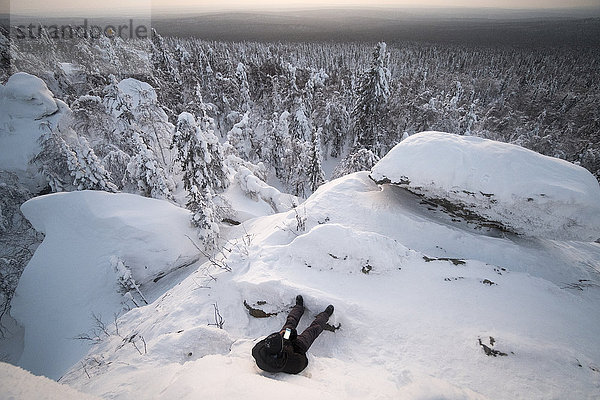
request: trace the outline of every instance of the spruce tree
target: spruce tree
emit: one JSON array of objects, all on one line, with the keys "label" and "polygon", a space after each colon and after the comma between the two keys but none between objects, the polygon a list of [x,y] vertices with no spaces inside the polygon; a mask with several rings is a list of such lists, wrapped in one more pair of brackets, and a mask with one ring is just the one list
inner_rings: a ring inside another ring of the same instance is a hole
[{"label": "spruce tree", "polygon": [[[343,149],[345,140],[347,136],[350,117],[345,105],[336,98],[326,104],[325,109],[325,116],[323,128],[323,136],[328,146],[329,155],[332,157],[339,157]],[[338,95],[337,91],[334,95]]]},{"label": "spruce tree", "polygon": [[184,187],[188,193],[187,208],[193,212],[192,222],[199,229],[199,237],[207,248],[212,248],[216,245],[216,241],[219,233],[218,218],[213,198],[216,193],[227,187],[228,183],[221,148],[215,135],[210,131],[204,131],[201,124],[197,124],[193,115],[186,112],[179,115],[173,141],[173,145],[177,150],[176,160],[182,165]]},{"label": "spruce tree", "polygon": [[134,185],[143,196],[161,199],[172,199],[172,192],[174,188],[174,184],[172,180],[161,165],[154,153],[146,142],[143,135],[133,126],[129,133],[135,147],[135,153],[128,161],[125,177],[125,181]]},{"label": "spruce tree", "polygon": [[311,192],[316,191],[318,187],[325,182],[325,175],[321,165],[322,157],[321,145],[322,129],[320,128],[313,133],[312,147],[310,147],[308,161],[308,168],[307,175],[309,188]]},{"label": "spruce tree", "polygon": [[39,170],[47,180],[52,192],[57,192],[75,190],[101,190],[115,192],[119,189],[111,181],[111,177],[102,164],[85,138],[75,136],[71,130],[67,132],[71,139],[69,144],[59,129],[53,130],[48,129],[40,138],[41,151],[33,158],[31,162],[38,165]]},{"label": "spruce tree", "polygon": [[249,112],[246,112],[242,117],[240,121],[234,125],[232,129],[227,134],[227,141],[235,150],[236,155],[247,161],[255,161],[255,157],[252,156],[255,154],[252,141],[254,135],[252,130],[249,126]]},{"label": "spruce tree", "polygon": [[[70,171],[78,190],[99,190],[111,192],[117,192],[118,188],[111,180],[110,173],[104,167],[89,144],[85,137],[77,137],[73,151],[67,153],[69,156]],[[71,158],[73,154],[77,157],[75,159]]]},{"label": "spruce tree", "polygon": [[346,157],[343,161],[338,164],[334,170],[331,178],[335,179],[348,174],[360,171],[370,171],[375,164],[380,160],[371,150],[361,149]]},{"label": "spruce tree", "polygon": [[352,113],[353,122],[354,152],[364,148],[372,151],[380,157],[385,150],[387,105],[390,94],[390,72],[388,67],[389,59],[389,54],[386,50],[385,42],[379,42],[374,49],[370,68],[362,76],[358,90],[356,103]]},{"label": "spruce tree", "polygon": [[70,177],[70,169],[69,159],[76,159],[76,156],[59,133],[55,130],[51,130],[48,126],[45,126],[45,131],[39,140],[41,150],[30,162],[38,167],[39,172],[44,176],[52,192],[58,192],[73,190]]}]

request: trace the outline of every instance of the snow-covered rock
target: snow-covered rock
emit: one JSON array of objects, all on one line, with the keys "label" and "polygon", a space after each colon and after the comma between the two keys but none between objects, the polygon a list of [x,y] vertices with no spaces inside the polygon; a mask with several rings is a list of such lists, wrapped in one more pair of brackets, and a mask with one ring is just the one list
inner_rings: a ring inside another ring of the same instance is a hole
[{"label": "snow-covered rock", "polygon": [[[142,292],[170,271],[197,259],[197,250],[188,237],[195,238],[195,233],[189,222],[189,212],[164,201],[127,194],[111,194],[103,192],[84,191],[49,195],[31,199],[22,206],[22,211],[36,229],[45,234],[45,239],[23,272],[12,303],[12,315],[25,328],[24,349],[18,364],[32,372],[56,379],[87,352],[89,343],[72,338],[97,328],[91,314],[99,315],[105,323],[111,323],[114,314],[122,312],[124,304],[133,305],[123,293],[125,289],[117,284],[124,274],[116,265],[125,265],[133,278],[128,286],[132,297],[139,296],[130,285],[139,285]],[[138,297],[137,302],[143,305],[143,300]]]},{"label": "snow-covered rock", "polygon": [[21,71],[11,76],[5,85],[0,85],[0,144],[0,169],[17,174],[22,182],[33,190],[37,189],[46,182],[37,172],[37,167],[30,165],[29,161],[41,150],[38,141],[44,132],[56,129],[57,125],[68,110],[67,105],[61,101],[54,98],[44,82],[39,78]]},{"label": "snow-covered rock", "polygon": [[[476,399],[513,399],[525,393],[532,399],[593,397],[598,389],[600,319],[596,311],[600,301],[599,284],[600,246],[594,243],[562,242],[538,239],[496,237],[490,232],[457,222],[420,204],[421,198],[392,185],[377,186],[364,171],[325,184],[304,203],[289,212],[248,220],[242,226],[227,228],[225,249],[149,305],[126,312],[99,343],[60,380],[84,392],[111,398],[147,397],[190,399],[207,397],[261,399],[341,398]],[[330,324],[340,328],[333,333],[325,331],[309,349],[309,367],[297,376],[267,374],[258,370],[251,356],[252,345],[258,340],[281,327],[297,293],[303,293],[307,309],[298,329],[302,330],[329,303],[336,305]],[[269,318],[252,318],[247,307],[269,313]],[[80,246],[85,246],[86,237],[79,238]]]},{"label": "snow-covered rock", "polygon": [[24,72],[18,72],[11,76],[4,87],[2,93],[7,99],[16,101],[29,106],[18,109],[15,108],[12,115],[18,117],[32,117],[36,119],[48,116],[59,110],[52,93],[48,89],[45,83],[39,78]]},{"label": "snow-covered rock", "polygon": [[[306,201],[289,211],[245,220],[242,226],[222,227],[224,248],[205,263],[204,259],[183,270],[177,284],[164,274],[198,259],[187,212],[167,202],[123,194],[97,192],[62,193],[29,200],[21,209],[36,228],[46,234],[44,241],[24,272],[13,301],[13,315],[24,326],[24,349],[18,365],[59,380],[81,391],[104,398],[382,398],[440,399],[512,399],[527,393],[528,398],[592,398],[598,389],[600,319],[600,244],[497,235],[493,228],[474,228],[422,203],[422,198],[396,185],[377,185],[367,171],[348,175],[323,185]],[[280,329],[297,293],[303,293],[307,309],[298,329],[303,330],[330,303],[336,307],[330,322],[336,332],[325,331],[309,349],[309,368],[294,377],[259,372],[251,356],[252,345],[269,333]],[[270,214],[275,210],[269,204],[285,196],[264,184],[250,169],[239,166],[234,186],[236,201],[229,202],[246,211],[246,216]],[[140,306],[115,317],[135,297]],[[87,333],[96,344],[70,339]],[[499,184],[498,199],[508,202],[502,194],[512,192]],[[252,310],[263,310],[269,318],[255,318]],[[102,330],[91,318],[94,313],[105,324]],[[234,199],[234,191],[225,192],[225,198]],[[492,161],[480,165],[489,169]]]},{"label": "snow-covered rock", "polygon": [[461,136],[439,132],[424,132],[412,136],[401,142],[373,167],[371,175],[376,182],[397,184],[430,198],[447,200],[488,220],[494,221],[517,233],[531,236],[592,241],[600,238],[600,186],[592,174],[585,169],[563,160],[545,156],[518,146],[470,136]]}]

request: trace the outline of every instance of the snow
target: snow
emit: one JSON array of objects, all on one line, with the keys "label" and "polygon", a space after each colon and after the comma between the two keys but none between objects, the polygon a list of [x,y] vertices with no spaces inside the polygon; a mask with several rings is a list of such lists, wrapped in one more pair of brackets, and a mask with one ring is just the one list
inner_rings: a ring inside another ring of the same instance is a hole
[{"label": "snow", "polygon": [[23,72],[19,72],[11,76],[4,87],[3,94],[6,98],[24,103],[30,105],[29,109],[21,110],[21,114],[16,114],[16,116],[32,116],[37,119],[50,115],[59,110],[52,94],[48,89],[46,85],[41,79],[29,74]]},{"label": "snow", "polygon": [[131,78],[127,78],[120,81],[117,86],[125,96],[129,98],[129,101],[132,111],[142,105],[155,103],[157,100],[157,95],[153,87],[147,83]]},{"label": "snow", "polygon": [[[259,203],[259,202],[268,204],[274,212],[281,212],[287,210],[289,210],[297,199],[292,196],[282,193],[277,189],[267,184],[255,175],[247,168],[243,166],[239,166],[237,172],[235,173],[234,180],[241,191],[247,196]],[[269,212],[262,215],[269,215]]]},{"label": "snow", "polygon": [[[595,398],[600,391],[600,349],[596,343],[600,332],[600,243],[520,236],[457,219],[424,203],[422,197],[394,184],[376,184],[369,172],[358,172],[326,183],[304,202],[291,210],[275,214],[267,199],[285,195],[275,191],[241,165],[235,181],[223,195],[242,216],[241,226],[221,226],[223,248],[208,259],[200,258],[186,235],[193,237],[187,212],[164,202],[131,195],[84,192],[46,196],[28,201],[22,211],[47,236],[24,273],[14,304],[16,318],[25,326],[25,349],[19,365],[37,369],[84,393],[111,399],[145,398],[352,399],[500,399]],[[336,306],[330,324],[338,330],[323,332],[310,349],[308,368],[298,375],[271,374],[260,371],[251,356],[252,345],[270,333],[280,329],[297,293],[304,296],[306,311],[299,325],[300,332],[329,304]],[[126,300],[117,290],[117,281],[130,278],[129,270],[150,304],[136,307],[113,320],[112,316]],[[102,313],[106,327],[92,347],[67,338],[90,330],[90,312]],[[153,287],[154,276],[197,260],[180,280]],[[504,193],[501,174],[489,169],[490,179],[499,179],[497,193]],[[253,318],[247,307],[273,314],[267,318]],[[440,169],[438,182],[446,182],[447,169]],[[481,168],[489,166],[483,153]],[[467,140],[463,152],[473,145]]]},{"label": "snow", "polygon": [[98,400],[98,397],[82,393],[66,385],[58,383],[42,376],[36,376],[22,369],[0,361],[0,391],[2,399],[37,400]]},{"label": "snow", "polygon": [[23,184],[34,189],[46,182],[37,172],[35,167],[30,165],[28,161],[40,151],[38,140],[45,131],[55,129],[58,123],[69,109],[62,101],[55,99],[44,82],[39,78],[23,72],[19,72],[11,76],[5,85],[0,85],[0,142],[0,170],[10,171],[17,174]]},{"label": "snow", "polygon": [[470,136],[461,136],[439,132],[424,132],[409,137],[391,150],[372,170],[372,176],[375,181],[396,183],[429,197],[446,199],[463,205],[490,220],[499,222],[515,232],[531,236],[571,240],[594,240],[600,238],[600,186],[592,174],[585,169],[560,159],[545,156],[518,146]]},{"label": "snow", "polygon": [[[288,212],[248,220],[241,226],[224,228],[225,250],[215,255],[214,262],[198,262],[189,276],[145,306],[133,309],[108,326],[108,331],[82,360],[69,360],[72,367],[60,380],[82,391],[104,398],[270,398],[344,398],[479,399],[548,398],[592,398],[600,387],[600,350],[595,344],[600,331],[598,277],[599,244],[497,236],[492,230],[476,229],[420,205],[420,198],[392,185],[377,186],[364,171],[325,184],[306,202]],[[47,196],[25,204],[24,211],[48,235],[29,268],[45,258],[46,269],[60,271],[62,264],[82,264],[70,256],[74,248],[85,248],[87,263],[100,266],[106,259],[109,247],[126,249],[137,256],[157,247],[153,238],[168,240],[167,233],[144,236],[123,232],[122,221],[139,226],[141,217],[158,214],[150,203],[169,209],[168,203],[133,196],[83,193]],[[337,308],[329,323],[339,328],[335,333],[324,331],[309,351],[309,367],[297,376],[268,374],[258,370],[250,354],[254,342],[281,327],[297,293],[303,293],[307,309],[298,329],[306,327],[314,316],[331,303]],[[163,245],[173,249],[171,258],[183,250],[174,243],[185,242],[178,233],[189,223],[183,211],[180,221],[160,216],[147,221],[146,229],[170,221],[169,235],[179,237]],[[68,300],[80,299],[78,307],[98,295],[89,291],[91,285],[71,269],[70,286]],[[95,232],[67,233],[76,226],[57,210],[60,203]],[[109,198],[117,199],[111,211],[90,213],[83,220],[79,209],[107,203]],[[86,321],[90,311],[80,312],[73,305],[62,311],[45,311]],[[262,319],[250,317],[244,303],[277,315]],[[503,352],[507,356],[486,356],[479,340],[491,349]],[[49,282],[38,267],[22,285],[37,274],[36,282]],[[69,340],[62,345],[60,359],[78,343]],[[26,353],[34,345],[26,323]],[[54,323],[48,318],[37,326],[47,332]],[[46,342],[35,349],[44,357],[50,345]],[[51,286],[37,284],[37,298]],[[102,302],[120,304],[118,296],[111,300],[104,295]],[[86,293],[77,293],[75,286],[87,287]],[[51,259],[52,253],[62,254],[61,259]],[[64,228],[50,220],[61,220]]]},{"label": "snow", "polygon": [[270,215],[274,213],[272,206],[266,202],[259,198],[249,199],[248,195],[241,189],[239,185],[235,184],[236,185],[231,185],[226,189],[225,194],[227,200],[232,208],[235,212],[234,216],[237,221],[243,222],[256,217]]},{"label": "snow", "polygon": [[[117,82],[116,99],[106,98],[106,104],[113,116],[118,117],[126,110],[130,111],[138,122],[148,124],[155,129],[160,127],[159,132],[163,129],[171,130],[173,126],[168,123],[168,118],[165,112],[158,104],[158,97],[154,88],[149,84],[133,78],[127,78]],[[151,135],[157,135],[153,131]]]},{"label": "snow", "polygon": [[125,298],[118,290],[118,274],[113,265],[112,257],[117,257],[129,267],[136,282],[143,287],[158,277],[189,262],[197,257],[195,247],[187,237],[194,238],[196,233],[190,226],[188,212],[167,202],[126,194],[112,194],[101,192],[83,191],[37,197],[25,203],[21,210],[37,230],[45,233],[45,238],[21,277],[12,306],[12,314],[25,328],[25,347],[18,364],[35,373],[58,379],[62,373],[86,353],[88,345],[81,340],[73,340],[77,335],[88,333],[93,326],[92,314],[103,316],[105,322],[112,320],[113,315],[122,311]]}]

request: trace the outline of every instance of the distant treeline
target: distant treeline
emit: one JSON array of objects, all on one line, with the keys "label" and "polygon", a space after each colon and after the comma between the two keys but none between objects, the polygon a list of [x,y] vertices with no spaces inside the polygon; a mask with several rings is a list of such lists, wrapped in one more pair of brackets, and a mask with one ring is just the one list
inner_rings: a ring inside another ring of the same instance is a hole
[{"label": "distant treeline", "polygon": [[152,19],[152,26],[165,36],[200,38],[206,40],[226,41],[349,42],[375,43],[382,40],[388,43],[411,42],[447,44],[468,44],[492,46],[504,45],[534,47],[559,46],[600,46],[600,20],[597,13],[577,18],[545,17],[500,18],[491,11],[489,16],[482,15],[469,17],[413,15],[409,13],[374,11],[326,11],[293,14],[285,13],[262,14],[256,13],[228,13],[172,17],[157,16]]}]

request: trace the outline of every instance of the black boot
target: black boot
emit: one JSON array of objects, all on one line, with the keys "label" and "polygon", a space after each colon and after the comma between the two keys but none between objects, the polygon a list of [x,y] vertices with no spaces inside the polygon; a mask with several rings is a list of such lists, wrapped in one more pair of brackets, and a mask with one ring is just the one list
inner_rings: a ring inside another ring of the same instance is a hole
[{"label": "black boot", "polygon": [[333,314],[334,310],[334,306],[332,305],[328,305],[325,310],[324,312],[328,314],[328,316],[331,316]]},{"label": "black boot", "polygon": [[301,295],[297,295],[296,298],[296,305],[304,306],[303,297]]}]

